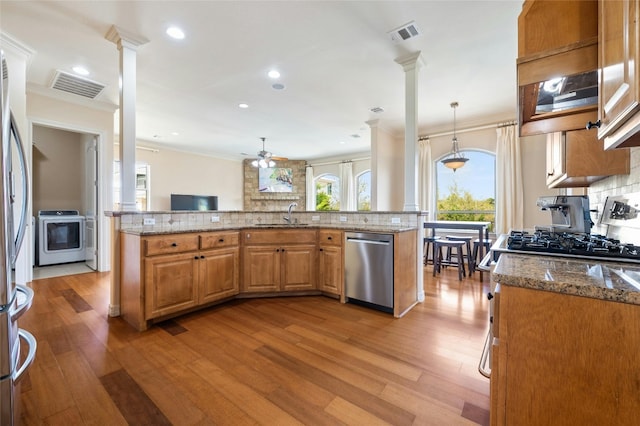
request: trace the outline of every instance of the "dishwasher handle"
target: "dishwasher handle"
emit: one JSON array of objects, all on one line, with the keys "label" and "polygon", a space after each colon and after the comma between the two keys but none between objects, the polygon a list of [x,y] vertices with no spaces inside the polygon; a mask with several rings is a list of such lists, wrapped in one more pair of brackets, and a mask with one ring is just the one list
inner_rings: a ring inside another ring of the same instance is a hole
[{"label": "dishwasher handle", "polygon": [[387,246],[391,244],[391,241],[385,240],[377,240],[367,239],[352,237],[347,237],[345,241],[355,243],[362,244],[366,244],[383,245]]}]

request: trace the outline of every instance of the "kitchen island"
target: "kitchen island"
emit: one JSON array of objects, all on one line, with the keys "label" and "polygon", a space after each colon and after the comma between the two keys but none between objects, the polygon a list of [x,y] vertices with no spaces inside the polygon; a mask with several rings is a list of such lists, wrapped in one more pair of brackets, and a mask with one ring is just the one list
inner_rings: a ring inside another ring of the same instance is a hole
[{"label": "kitchen island", "polygon": [[493,342],[491,352],[491,424],[608,424],[625,425],[637,424],[637,415],[640,409],[640,363],[636,360],[640,344],[640,264],[605,262],[547,256],[527,255],[506,253],[501,255],[491,276],[492,282],[496,284],[493,320]]},{"label": "kitchen island", "polygon": [[139,330],[144,330],[153,323],[197,309],[238,298],[301,295],[325,295],[345,302],[344,281],[344,231],[364,231],[393,234],[394,243],[394,317],[401,317],[420,301],[421,277],[421,228],[417,224],[420,213],[401,213],[339,214],[297,213],[292,224],[283,224],[280,212],[192,212],[188,213],[158,212],[153,214],[113,213],[114,263],[118,265],[117,285],[120,315]]}]

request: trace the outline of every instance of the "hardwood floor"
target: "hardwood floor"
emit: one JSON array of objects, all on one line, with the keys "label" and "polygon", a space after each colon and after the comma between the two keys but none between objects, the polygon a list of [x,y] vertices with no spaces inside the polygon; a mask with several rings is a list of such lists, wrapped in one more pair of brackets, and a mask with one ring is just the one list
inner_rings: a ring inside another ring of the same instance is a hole
[{"label": "hardwood floor", "polygon": [[37,280],[31,284],[36,293],[32,308],[20,319],[20,326],[32,332],[38,341],[37,357],[20,387],[21,421],[23,425],[160,425],[257,424],[284,425],[294,424],[327,425],[347,424],[440,425],[488,424],[489,382],[476,371],[488,325],[487,276],[482,284],[477,277],[459,282],[453,267],[432,279],[430,266],[425,268],[425,301],[402,318],[323,297],[292,297],[238,300],[167,321],[140,333],[119,318],[108,318],[109,273],[90,273]]}]

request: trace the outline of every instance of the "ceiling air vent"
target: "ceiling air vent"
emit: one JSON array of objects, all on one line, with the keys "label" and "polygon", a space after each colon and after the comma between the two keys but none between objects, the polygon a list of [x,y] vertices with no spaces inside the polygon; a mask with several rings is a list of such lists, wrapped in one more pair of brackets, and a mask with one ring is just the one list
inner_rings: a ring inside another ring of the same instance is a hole
[{"label": "ceiling air vent", "polygon": [[384,112],[384,109],[381,107],[374,107],[369,110],[372,112],[378,114]]},{"label": "ceiling air vent", "polygon": [[389,32],[388,33],[391,38],[392,42],[402,42],[420,35],[420,31],[414,21],[412,21],[404,25]]},{"label": "ceiling air vent", "polygon": [[95,99],[102,91],[105,87],[105,85],[67,73],[57,70],[51,85],[52,88],[85,97],[92,99]]}]

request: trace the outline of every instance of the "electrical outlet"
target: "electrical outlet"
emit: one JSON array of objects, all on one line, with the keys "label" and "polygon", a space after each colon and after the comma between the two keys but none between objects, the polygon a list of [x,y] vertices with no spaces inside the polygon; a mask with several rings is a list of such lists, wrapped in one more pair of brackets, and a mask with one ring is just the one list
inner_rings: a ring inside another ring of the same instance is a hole
[{"label": "electrical outlet", "polygon": [[399,224],[401,223],[401,219],[396,217],[392,217],[391,219],[391,223],[394,224]]},{"label": "electrical outlet", "polygon": [[146,225],[155,225],[155,219],[153,218],[144,218],[143,220],[143,224]]},{"label": "electrical outlet", "polygon": [[320,216],[318,215],[313,215],[312,217],[312,221],[320,221]]},{"label": "electrical outlet", "polygon": [[347,217],[345,216],[340,216],[339,220],[341,221],[339,222],[347,222]]},{"label": "electrical outlet", "polygon": [[220,222],[220,217],[218,216],[211,216],[211,222],[214,223]]}]

